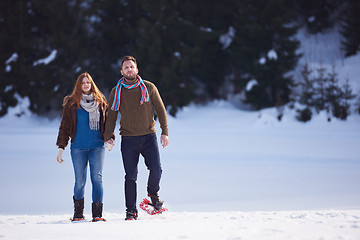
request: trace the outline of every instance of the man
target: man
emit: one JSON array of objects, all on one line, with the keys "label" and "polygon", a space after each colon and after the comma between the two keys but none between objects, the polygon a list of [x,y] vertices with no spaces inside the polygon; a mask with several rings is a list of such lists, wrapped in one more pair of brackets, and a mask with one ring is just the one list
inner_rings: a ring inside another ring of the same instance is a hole
[{"label": "man", "polygon": [[160,210],[163,204],[158,195],[160,181],[162,172],[160,161],[160,156],[154,127],[155,123],[153,109],[156,112],[162,132],[160,139],[160,143],[164,148],[169,144],[167,116],[165,108],[159,93],[155,85],[148,81],[142,80],[138,73],[137,63],[135,58],[131,56],[126,56],[122,59],[121,72],[123,76],[115,87],[111,91],[109,101],[110,107],[107,120],[106,119],[104,138],[107,147],[110,151],[114,143],[111,138],[117,121],[118,111],[121,115],[120,125],[121,145],[121,150],[125,172],[125,193],[126,215],[126,220],[136,220],[138,215],[136,206],[137,188],[136,183],[137,179],[139,158],[140,154],[144,157],[146,165],[149,171],[147,191],[151,199],[152,204],[156,210]]}]

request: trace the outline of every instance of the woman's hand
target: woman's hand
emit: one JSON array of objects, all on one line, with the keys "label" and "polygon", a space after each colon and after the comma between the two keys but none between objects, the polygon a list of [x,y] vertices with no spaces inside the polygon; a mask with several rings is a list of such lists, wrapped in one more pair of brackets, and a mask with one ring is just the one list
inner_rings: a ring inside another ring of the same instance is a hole
[{"label": "woman's hand", "polygon": [[115,145],[115,142],[111,139],[105,142],[105,147],[109,150],[107,151],[111,151],[113,146]]},{"label": "woman's hand", "polygon": [[64,160],[62,158],[64,150],[65,149],[59,148],[58,149],[58,153],[57,154],[56,161],[60,164],[64,162]]}]

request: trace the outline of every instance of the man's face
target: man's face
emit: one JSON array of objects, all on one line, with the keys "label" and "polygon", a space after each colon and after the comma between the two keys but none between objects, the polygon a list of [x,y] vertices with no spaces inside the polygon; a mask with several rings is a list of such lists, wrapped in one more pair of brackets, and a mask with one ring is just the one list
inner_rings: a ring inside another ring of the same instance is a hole
[{"label": "man's face", "polygon": [[136,78],[137,73],[138,75],[138,70],[136,65],[133,61],[129,60],[127,60],[123,62],[122,66],[121,73],[125,78],[125,79],[130,80],[135,80]]}]

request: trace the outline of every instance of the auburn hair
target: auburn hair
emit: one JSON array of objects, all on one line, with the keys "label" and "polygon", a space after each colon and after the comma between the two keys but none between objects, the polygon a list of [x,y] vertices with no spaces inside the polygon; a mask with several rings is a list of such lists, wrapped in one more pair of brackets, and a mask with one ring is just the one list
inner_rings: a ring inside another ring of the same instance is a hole
[{"label": "auburn hair", "polygon": [[86,72],[81,74],[80,75],[77,79],[75,86],[72,93],[64,98],[63,106],[67,105],[68,103],[71,105],[76,105],[76,108],[80,108],[80,101],[83,93],[82,90],[82,81],[85,77],[89,79],[91,83],[91,87],[90,91],[93,95],[94,97],[94,101],[95,99],[104,113],[108,105],[108,103],[105,97],[102,93],[98,88],[89,73]]}]

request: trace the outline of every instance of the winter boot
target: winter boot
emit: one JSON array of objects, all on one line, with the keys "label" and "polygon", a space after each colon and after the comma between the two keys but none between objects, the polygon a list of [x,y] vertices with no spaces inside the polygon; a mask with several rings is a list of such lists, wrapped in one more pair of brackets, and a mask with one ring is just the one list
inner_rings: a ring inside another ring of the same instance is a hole
[{"label": "winter boot", "polygon": [[106,221],[103,217],[102,219],[103,203],[99,202],[94,202],[96,203],[92,203],[92,222],[102,221]]},{"label": "winter boot", "polygon": [[127,210],[126,212],[126,216],[125,220],[137,220],[138,216],[138,214],[137,210]]},{"label": "winter boot", "polygon": [[151,199],[151,203],[148,204],[152,206],[153,206],[156,211],[160,210],[161,208],[162,210],[163,202],[164,201],[160,201],[158,194],[158,193],[154,194],[148,194],[148,195]]},{"label": "winter boot", "polygon": [[84,198],[80,200],[75,200],[75,198],[73,195],[74,209],[74,215],[72,219],[72,221],[78,221],[83,220],[85,219],[83,214],[84,206]]}]

